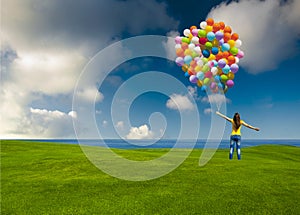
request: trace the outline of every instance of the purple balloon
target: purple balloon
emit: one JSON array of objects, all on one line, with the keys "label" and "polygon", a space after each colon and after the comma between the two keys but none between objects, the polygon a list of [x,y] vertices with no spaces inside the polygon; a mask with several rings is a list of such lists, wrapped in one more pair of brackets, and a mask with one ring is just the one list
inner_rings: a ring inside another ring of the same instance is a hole
[{"label": "purple balloon", "polygon": [[232,64],[230,67],[230,69],[232,73],[236,73],[239,69],[239,66],[236,64]]},{"label": "purple balloon", "polygon": [[226,62],[222,59],[218,61],[218,65],[220,68],[224,68],[226,64]]},{"label": "purple balloon", "polygon": [[198,79],[195,75],[191,75],[189,78],[190,82],[193,83],[197,83]]},{"label": "purple balloon", "polygon": [[177,57],[175,61],[178,66],[183,66],[184,62],[184,59],[181,57]]},{"label": "purple balloon", "polygon": [[228,80],[226,83],[226,84],[229,88],[234,86],[234,84],[233,80]]},{"label": "purple balloon", "polygon": [[224,35],[223,32],[219,31],[218,30],[215,34],[215,36],[217,40],[221,40],[222,39]]},{"label": "purple balloon", "polygon": [[215,82],[212,82],[210,86],[211,89],[215,89],[217,85],[216,84]]}]

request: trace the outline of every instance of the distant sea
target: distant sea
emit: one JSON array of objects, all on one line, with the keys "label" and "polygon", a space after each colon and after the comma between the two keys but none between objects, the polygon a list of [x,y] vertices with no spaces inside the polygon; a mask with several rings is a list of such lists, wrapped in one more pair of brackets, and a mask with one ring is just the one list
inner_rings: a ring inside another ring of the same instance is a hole
[{"label": "distant sea", "polygon": [[[81,139],[80,144],[92,146],[98,146],[122,149],[132,149],[155,148],[174,148],[172,147],[181,148],[191,148],[193,142],[189,140],[181,140],[175,147],[176,141],[175,139],[148,140],[130,140],[130,142],[120,139],[106,139],[102,140],[94,139]],[[266,144],[277,145],[288,145],[293,146],[300,147],[300,139],[285,139],[287,140],[281,139],[257,139],[253,140],[247,139],[242,139],[241,146],[244,147],[248,147],[262,145]],[[26,141],[46,142],[50,142],[68,144],[79,144],[79,141],[76,139],[26,139]],[[210,141],[208,144],[208,148],[229,148],[229,140],[222,140],[218,147],[218,142]],[[206,140],[197,140],[194,148],[204,148]]]}]

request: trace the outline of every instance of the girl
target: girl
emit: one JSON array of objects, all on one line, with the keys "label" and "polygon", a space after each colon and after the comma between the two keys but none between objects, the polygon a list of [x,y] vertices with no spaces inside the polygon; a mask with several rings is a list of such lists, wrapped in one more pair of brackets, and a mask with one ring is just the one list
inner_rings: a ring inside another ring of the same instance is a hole
[{"label": "girl", "polygon": [[230,148],[229,159],[232,159],[233,157],[234,148],[234,144],[236,145],[238,160],[242,159],[241,158],[241,126],[243,125],[249,128],[254,130],[259,131],[259,128],[255,127],[252,126],[246,123],[242,120],[241,121],[239,113],[235,113],[233,119],[230,118],[224,115],[217,111],[216,114],[217,114],[222,117],[228,121],[232,123],[232,130],[230,138]]}]

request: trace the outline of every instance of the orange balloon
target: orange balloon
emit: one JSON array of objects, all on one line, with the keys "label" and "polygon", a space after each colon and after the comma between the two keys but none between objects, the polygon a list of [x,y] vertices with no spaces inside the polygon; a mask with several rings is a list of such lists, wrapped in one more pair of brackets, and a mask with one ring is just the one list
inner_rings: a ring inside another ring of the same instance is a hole
[{"label": "orange balloon", "polygon": [[191,61],[190,66],[194,68],[197,64],[196,61],[192,60],[194,61]]},{"label": "orange balloon", "polygon": [[211,18],[208,18],[206,21],[207,25],[212,26],[213,26],[214,22],[215,21]]},{"label": "orange balloon", "polygon": [[231,38],[231,34],[227,32],[228,33],[224,33],[223,40],[224,38],[224,42],[226,42],[230,40]]},{"label": "orange balloon", "polygon": [[225,23],[223,22],[219,22],[220,28],[222,31],[225,27]]},{"label": "orange balloon", "polygon": [[239,35],[237,33],[233,33],[231,36],[231,39],[235,41],[239,39]]},{"label": "orange balloon", "polygon": [[223,52],[222,56],[223,54],[223,58],[227,59],[229,57],[230,53],[228,51],[224,51],[226,52]]},{"label": "orange balloon", "polygon": [[182,47],[183,50],[186,50],[188,47],[188,43],[182,43],[181,47]]},{"label": "orange balloon", "polygon": [[224,29],[224,33],[230,33],[231,35],[232,30],[230,26],[226,26]]},{"label": "orange balloon", "polygon": [[221,51],[218,51],[220,52],[216,55],[215,56],[217,61],[223,58],[223,55]]},{"label": "orange balloon", "polygon": [[193,29],[197,29],[197,27],[195,26],[191,26],[190,29],[191,33]]},{"label": "orange balloon", "polygon": [[228,56],[227,60],[228,58],[228,64],[230,65],[235,63],[235,57],[233,55],[229,55],[231,56]]},{"label": "orange balloon", "polygon": [[183,57],[184,53],[183,49],[182,48],[178,48],[177,50],[176,48],[176,55],[179,57]]},{"label": "orange balloon", "polygon": [[191,75],[195,75],[195,73],[192,69],[188,69],[188,74]]},{"label": "orange balloon", "polygon": [[220,30],[220,26],[219,23],[214,23],[213,26],[213,32],[216,32]]}]

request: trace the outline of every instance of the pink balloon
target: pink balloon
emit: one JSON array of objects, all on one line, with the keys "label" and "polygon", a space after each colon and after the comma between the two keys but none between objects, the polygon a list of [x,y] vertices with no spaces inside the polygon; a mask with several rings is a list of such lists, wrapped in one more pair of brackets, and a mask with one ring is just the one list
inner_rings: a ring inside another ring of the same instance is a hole
[{"label": "pink balloon", "polygon": [[181,44],[182,40],[183,39],[179,36],[176,36],[175,41],[176,44]]},{"label": "pink balloon", "polygon": [[244,57],[244,52],[240,50],[239,50],[238,54],[236,56],[241,59],[242,58]]}]

